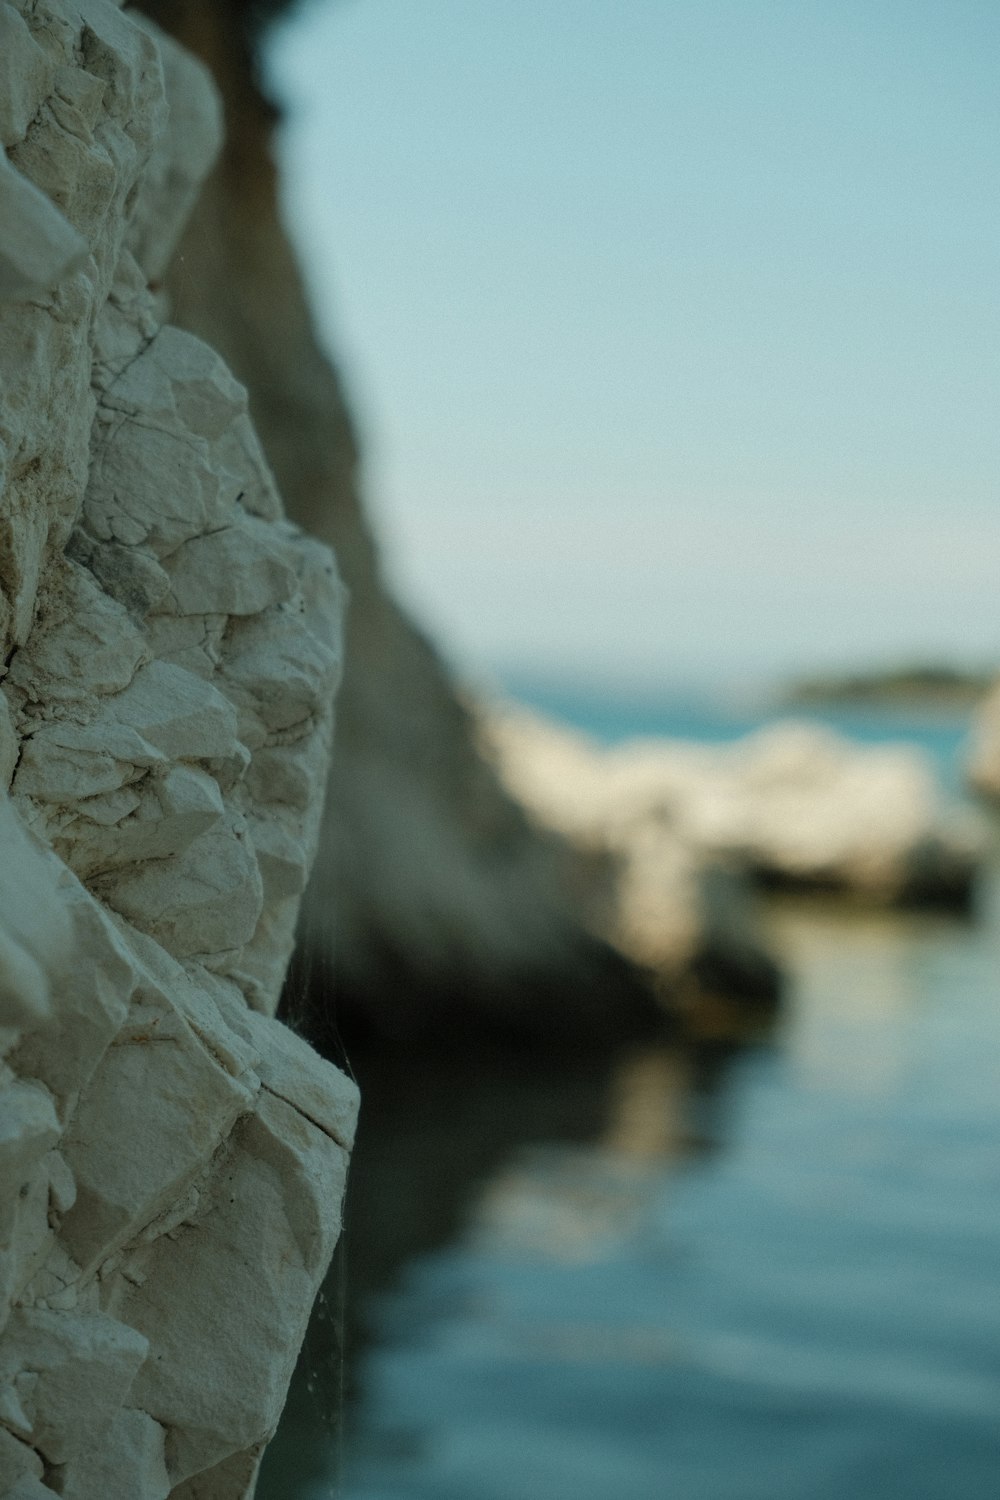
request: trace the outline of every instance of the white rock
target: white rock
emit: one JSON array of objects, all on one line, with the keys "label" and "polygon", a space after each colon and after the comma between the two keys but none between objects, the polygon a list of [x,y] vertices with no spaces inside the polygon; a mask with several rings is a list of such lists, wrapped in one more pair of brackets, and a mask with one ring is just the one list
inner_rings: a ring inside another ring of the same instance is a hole
[{"label": "white rock", "polygon": [[186,542],[172,553],[166,565],[170,581],[169,608],[176,613],[203,614],[208,608],[217,613],[242,616],[253,615],[289,599],[297,592],[295,574],[281,547],[276,545],[272,527],[246,515],[235,524]]},{"label": "white rock", "polygon": [[50,93],[52,65],[45,51],[34,39],[27,25],[12,5],[4,3],[0,7],[0,146],[11,146],[24,137],[40,100]]},{"label": "white rock", "polygon": [[68,968],[74,943],[71,920],[54,889],[54,864],[42,854],[22,828],[7,797],[0,792],[0,861],[8,873],[0,910],[0,1027],[7,1029],[43,1022],[51,1013],[52,988]]},{"label": "white rock", "polygon": [[81,1097],[61,1146],[76,1183],[76,1204],[63,1218],[60,1231],[63,1244],[86,1271],[93,1270],[183,1196],[228,1135],[238,1116],[250,1107],[258,1085],[256,1077],[235,1078],[212,1054],[165,995],[156,995],[151,988],[140,991],[121,1031],[111,1044]]},{"label": "white rock", "polygon": [[15,231],[5,234],[0,251],[0,301],[9,301],[48,291],[60,279],[83,263],[88,253],[86,241],[58,211],[49,199],[15,169],[0,152],[0,218]]},{"label": "white rock", "polygon": [[[168,1428],[167,1463],[173,1484],[216,1465],[274,1431],[304,1329],[311,1287],[328,1260],[340,1228],[340,1196],[348,1154],[293,1106],[265,1092],[254,1111],[235,1130],[202,1194],[206,1206],[176,1238],[164,1237],[133,1252],[129,1271],[119,1279],[110,1305],[135,1328],[149,1333],[162,1358],[146,1362],[135,1384],[132,1401]],[[288,1314],[297,1303],[303,1312],[297,1324]],[[170,1305],[171,1317],[163,1320],[163,1299]]]},{"label": "white rock", "polygon": [[[0,1494],[8,1496],[26,1492],[20,1486],[33,1480],[40,1481],[44,1472],[44,1467],[41,1459],[34,1449],[17,1438],[4,1427],[0,1425]],[[42,1494],[51,1494],[46,1490],[41,1490]]]},{"label": "white rock", "polygon": [[252,1500],[264,1446],[258,1443],[241,1453],[235,1454],[210,1470],[196,1476],[176,1487],[171,1493],[171,1500],[212,1500],[219,1494],[236,1497],[240,1500]]},{"label": "white rock", "polygon": [[54,1492],[39,1479],[29,1476],[24,1476],[7,1494],[9,1500],[49,1500]]},{"label": "white rock", "polygon": [[278,1415],[311,1304],[334,1246],[357,1099],[355,1086],[264,1013],[276,1008],[301,893],[315,849],[340,657],[341,593],[330,556],[287,525],[247,415],[245,393],[204,343],[156,323],[154,301],[134,254],[156,275],[217,144],[218,104],[203,69],[168,49],[166,79],[176,91],[167,120],[158,37],[107,0],[18,0],[0,11],[0,427],[0,1135],[0,1493],[161,1500],[178,1489],[213,1500],[244,1496]]},{"label": "white rock", "polygon": [[4,1181],[19,1188],[26,1182],[32,1169],[60,1138],[60,1125],[50,1094],[37,1084],[16,1079],[0,1092],[0,1172]]},{"label": "white rock", "polygon": [[803,724],[776,725],[731,746],[702,746],[661,741],[635,741],[605,751],[519,710],[491,714],[486,733],[509,784],[543,820],[577,840],[603,843],[634,858],[642,843],[678,843],[696,854],[757,875],[807,885],[830,885],[878,901],[966,898],[982,852],[981,828],[964,810],[946,805],[937,791],[929,762],[916,747],[858,747],[829,731]]},{"label": "white rock", "polygon": [[77,1455],[72,1465],[54,1476],[65,1500],[129,1500],[141,1495],[146,1500],[166,1500],[172,1491],[165,1460],[165,1430],[145,1413],[127,1406],[119,1410],[107,1431],[85,1451]]},{"label": "white rock", "polygon": [[118,693],[129,686],[140,666],[151,657],[147,643],[121,606],[108,596],[86,568],[56,562],[49,571],[44,614],[34,623],[30,652],[16,653],[5,681],[5,691],[18,706],[20,732],[27,734],[60,704],[78,703],[93,708],[101,695]]},{"label": "white rock", "polygon": [[263,907],[263,884],[252,845],[237,817],[226,825],[204,833],[169,860],[157,859],[92,879],[93,888],[111,908],[157,939],[170,953],[183,958],[208,958],[235,953],[254,937]]},{"label": "white rock", "polygon": [[12,1396],[4,1416],[22,1438],[31,1442],[49,1464],[62,1464],[90,1446],[124,1400],[150,1348],[147,1339],[130,1326],[104,1314],[82,1315],[35,1309],[17,1309],[9,1321],[0,1349],[0,1378]]}]

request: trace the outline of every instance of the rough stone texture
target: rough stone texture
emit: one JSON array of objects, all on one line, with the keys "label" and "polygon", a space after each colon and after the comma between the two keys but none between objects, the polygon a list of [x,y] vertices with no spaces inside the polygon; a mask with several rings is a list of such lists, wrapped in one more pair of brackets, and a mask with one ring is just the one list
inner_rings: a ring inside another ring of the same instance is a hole
[{"label": "rough stone texture", "polygon": [[350,594],[346,672],[338,704],[337,743],[321,850],[307,899],[303,935],[313,969],[325,975],[322,995],[335,997],[337,1023],[396,1037],[450,1038],[482,1028],[569,1045],[611,1039],[656,1026],[656,1011],[640,976],[581,923],[563,848],[528,819],[478,752],[474,722],[435,650],[399,609],[387,591],[362,503],[355,439],[339,381],[316,336],[299,269],[280,221],[271,140],[276,115],[256,86],[253,47],[258,20],[283,7],[216,0],[142,0],[142,8],[207,60],[222,90],[227,118],[227,145],[182,241],[174,272],[167,279],[173,317],[221,350],[249,391],[252,414],[290,513],[305,529],[334,545]]},{"label": "rough stone texture", "polygon": [[245,394],[216,355],[190,334],[158,324],[151,291],[217,145],[218,105],[204,69],[103,0],[17,0],[0,11],[0,475],[0,1045],[0,1494],[147,1500],[188,1493],[220,1500],[251,1494],[257,1458],[276,1423],[312,1301],[335,1244],[357,1100],[355,1087],[273,1018],[316,840],[339,666],[340,587],[329,552],[287,523],[247,414]]},{"label": "rough stone texture", "polygon": [[1000,683],[986,695],[976,711],[973,719],[969,751],[966,766],[966,774],[969,786],[978,795],[991,802],[1000,802]]},{"label": "rough stone texture", "polygon": [[[650,740],[605,750],[521,710],[497,710],[484,714],[484,739],[511,787],[537,815],[584,849],[610,851],[618,860],[616,877],[604,895],[604,921],[627,950],[637,953],[681,951],[700,922],[712,928],[712,887],[720,869],[783,884],[840,889],[874,902],[966,901],[983,849],[981,828],[966,810],[943,804],[926,757],[907,747],[857,747],[829,731],[796,722],[773,727],[731,746],[711,747]],[[671,901],[659,895],[668,885],[676,892]]]}]

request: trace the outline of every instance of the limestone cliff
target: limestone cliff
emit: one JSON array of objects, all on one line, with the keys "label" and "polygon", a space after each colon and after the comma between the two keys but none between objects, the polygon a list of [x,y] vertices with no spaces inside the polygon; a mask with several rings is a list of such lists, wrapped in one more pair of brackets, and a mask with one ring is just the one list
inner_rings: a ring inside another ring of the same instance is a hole
[{"label": "limestone cliff", "polygon": [[315,1292],[334,1248],[357,1100],[354,1086],[273,1018],[318,829],[340,655],[341,589],[329,551],[288,524],[247,415],[245,394],[215,353],[190,334],[158,323],[150,290],[217,145],[219,110],[205,70],[103,0],[23,0],[0,4],[0,541],[0,1044],[0,1494],[222,1500],[251,1495],[261,1449],[275,1426]]},{"label": "limestone cliff", "polygon": [[657,1013],[632,966],[582,927],[562,845],[530,822],[477,750],[475,725],[436,653],[387,593],[361,505],[355,440],[338,378],[316,340],[300,274],[278,216],[276,176],[270,150],[275,114],[254,81],[255,24],[282,5],[247,5],[235,0],[143,0],[142,8],[207,60],[221,88],[227,117],[227,145],[187,232],[168,285],[174,317],[221,349],[249,390],[251,411],[290,513],[306,530],[333,544],[350,593],[346,671],[338,707],[337,744],[321,850],[307,902],[306,948],[326,976],[322,1005],[388,1035],[431,1034],[440,1046],[450,1035],[477,1025],[532,1037],[548,1032],[566,1041],[610,1037],[655,1026]]}]

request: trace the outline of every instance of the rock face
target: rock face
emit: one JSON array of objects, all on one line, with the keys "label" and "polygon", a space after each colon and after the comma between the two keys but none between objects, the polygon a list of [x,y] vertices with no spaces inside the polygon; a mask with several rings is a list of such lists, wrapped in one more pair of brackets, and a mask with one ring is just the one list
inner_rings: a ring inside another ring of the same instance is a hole
[{"label": "rock face", "polygon": [[194,216],[167,284],[175,319],[220,349],[249,390],[251,411],[290,514],[303,528],[333,545],[350,594],[346,671],[338,703],[337,742],[320,853],[308,897],[302,936],[312,965],[324,973],[323,1005],[333,997],[337,1020],[390,1037],[443,1039],[479,1028],[566,1044],[607,1039],[656,1026],[656,1007],[625,961],[587,932],[579,919],[562,847],[530,822],[477,749],[475,725],[434,649],[397,607],[385,587],[361,502],[355,439],[338,378],[316,338],[300,272],[279,219],[271,141],[276,112],[256,88],[252,30],[261,17],[284,7],[203,0],[143,0],[142,8],[208,62],[224,95],[228,142]]},{"label": "rock face", "polygon": [[103,0],[20,0],[0,9],[0,493],[0,1042],[0,1321],[0,1494],[150,1500],[170,1495],[218,1500],[251,1494],[259,1456],[277,1421],[310,1307],[340,1229],[340,1204],[357,1103],[355,1087],[273,1018],[318,830],[340,656],[341,590],[329,552],[286,522],[238,385],[215,353],[191,335],[158,323],[150,291],[217,145],[219,109],[204,69]]},{"label": "rock face", "polygon": [[929,765],[919,751],[905,747],[858,747],[823,729],[793,722],[766,730],[734,745],[715,747],[642,740],[607,751],[519,710],[488,713],[484,734],[509,785],[537,815],[583,848],[607,848],[621,861],[606,921],[630,950],[661,942],[678,947],[678,932],[664,925],[654,896],[660,870],[673,872],[677,910],[696,911],[697,870],[708,865],[744,872],[763,882],[840,889],[874,902],[966,902],[982,851],[980,827],[964,810],[942,806]]}]

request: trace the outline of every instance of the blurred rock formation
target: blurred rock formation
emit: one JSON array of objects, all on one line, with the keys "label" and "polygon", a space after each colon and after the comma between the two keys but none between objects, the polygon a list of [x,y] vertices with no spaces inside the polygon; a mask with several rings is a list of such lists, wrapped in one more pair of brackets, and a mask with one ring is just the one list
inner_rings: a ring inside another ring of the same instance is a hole
[{"label": "blurred rock formation", "polygon": [[[984,850],[982,826],[969,810],[942,801],[928,760],[915,746],[858,747],[828,730],[802,723],[781,723],[731,745],[713,746],[639,740],[607,750],[523,710],[502,708],[485,712],[483,736],[509,786],[542,821],[566,835],[591,863],[602,852],[613,861],[613,879],[591,885],[595,922],[627,951],[638,955],[666,943],[662,963],[682,964],[697,934],[714,929],[737,945],[746,929],[733,919],[731,905],[712,898],[718,881],[743,873],[764,884],[842,891],[872,903],[967,905]],[[676,914],[670,929],[656,918],[662,909]]]},{"label": "blurred rock formation", "polygon": [[[221,350],[249,391],[251,412],[292,519],[334,547],[350,596],[345,677],[338,702],[337,742],[320,855],[307,900],[301,985],[356,1036],[360,1028],[400,1039],[425,1034],[440,1046],[470,1027],[531,1039],[549,1035],[563,1046],[655,1030],[658,1011],[640,974],[610,946],[586,931],[579,919],[560,841],[534,826],[477,750],[474,723],[434,649],[387,593],[360,498],[357,449],[340,382],[317,340],[297,263],[280,221],[271,141],[276,113],[257,85],[255,61],[261,23],[285,7],[238,4],[231,0],[143,0],[142,8],[207,61],[221,88],[227,121],[226,144],[166,280],[173,317]],[[325,1043],[323,1016],[312,1032]]]},{"label": "blurred rock formation", "polygon": [[966,767],[966,774],[969,786],[978,795],[991,802],[1000,802],[1000,684],[996,684],[983,699],[973,717],[970,747]]},{"label": "blurred rock formation", "polygon": [[262,1449],[275,1427],[314,1297],[340,1231],[340,1207],[357,1103],[356,1087],[273,1017],[317,836],[339,665],[342,592],[329,551],[287,523],[246,411],[245,393],[215,353],[187,332],[159,325],[149,292],[218,143],[219,106],[206,70],[104,0],[20,0],[0,5],[0,626],[3,664],[0,699],[0,1494],[22,1497],[236,1500],[251,1493]]}]

